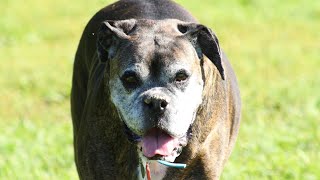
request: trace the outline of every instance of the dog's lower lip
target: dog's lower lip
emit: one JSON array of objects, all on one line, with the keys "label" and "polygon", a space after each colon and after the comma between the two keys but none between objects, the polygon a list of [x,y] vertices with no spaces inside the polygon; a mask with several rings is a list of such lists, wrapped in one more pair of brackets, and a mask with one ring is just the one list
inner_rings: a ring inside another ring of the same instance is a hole
[{"label": "dog's lower lip", "polygon": [[165,158],[165,156],[160,155],[156,155],[154,156],[149,158],[147,157],[148,160],[164,160]]},{"label": "dog's lower lip", "polygon": [[[178,147],[176,147],[172,152],[170,155],[161,155],[157,154],[152,157],[148,157],[144,156],[146,159],[151,160],[160,160],[170,162],[174,162],[175,158],[179,156],[181,154],[182,150],[182,146]],[[141,153],[142,151],[142,146],[140,149]]]}]

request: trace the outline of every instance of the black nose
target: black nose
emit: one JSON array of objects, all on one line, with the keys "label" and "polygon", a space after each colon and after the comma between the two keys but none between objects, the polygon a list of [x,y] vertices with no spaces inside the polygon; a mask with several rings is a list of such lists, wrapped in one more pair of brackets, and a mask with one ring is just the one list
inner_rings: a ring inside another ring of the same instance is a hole
[{"label": "black nose", "polygon": [[144,98],[144,103],[148,109],[149,110],[153,111],[155,113],[161,113],[165,112],[167,105],[168,107],[169,102],[165,98],[157,97],[148,96]]}]

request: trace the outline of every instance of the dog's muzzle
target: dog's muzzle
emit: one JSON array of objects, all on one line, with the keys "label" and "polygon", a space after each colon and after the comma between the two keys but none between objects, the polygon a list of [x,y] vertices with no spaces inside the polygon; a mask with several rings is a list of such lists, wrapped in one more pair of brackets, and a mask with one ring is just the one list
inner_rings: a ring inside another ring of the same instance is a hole
[{"label": "dog's muzzle", "polygon": [[148,131],[143,137],[136,134],[128,128],[128,127],[124,122],[124,131],[127,136],[127,139],[132,143],[137,143],[138,147],[138,148],[145,157],[150,160],[164,160],[169,162],[173,162],[177,156],[178,157],[181,154],[183,147],[187,145],[188,140],[192,137],[192,126],[190,126],[185,136],[177,138],[174,138],[169,135],[165,132],[157,128],[153,128]]}]

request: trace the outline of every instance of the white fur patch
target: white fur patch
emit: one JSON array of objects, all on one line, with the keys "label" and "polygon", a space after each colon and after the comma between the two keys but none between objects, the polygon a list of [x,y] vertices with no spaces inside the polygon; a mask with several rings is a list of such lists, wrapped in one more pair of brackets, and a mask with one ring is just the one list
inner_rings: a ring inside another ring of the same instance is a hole
[{"label": "white fur patch", "polygon": [[203,83],[198,81],[196,76],[191,76],[188,83],[189,83],[184,92],[180,91],[177,91],[172,106],[174,106],[173,110],[176,111],[171,113],[170,112],[170,117],[168,118],[168,122],[167,127],[169,132],[174,133],[175,136],[178,137],[185,135],[185,134],[192,123],[193,123],[194,119],[194,115],[196,112],[199,106],[202,102]]}]

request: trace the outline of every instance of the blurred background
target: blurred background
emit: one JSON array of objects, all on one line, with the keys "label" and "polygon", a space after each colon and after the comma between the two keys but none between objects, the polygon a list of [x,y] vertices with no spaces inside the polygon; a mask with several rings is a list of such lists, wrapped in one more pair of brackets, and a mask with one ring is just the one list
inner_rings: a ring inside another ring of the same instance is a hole
[{"label": "blurred background", "polygon": [[[222,47],[228,56],[236,72],[240,86],[243,104],[242,122],[239,135],[235,149],[223,172],[222,179],[302,179],[312,180],[320,179],[320,38],[320,0],[227,0],[176,0],[181,4],[203,23],[215,31]],[[27,1],[17,0],[0,0],[0,7],[0,179],[78,179],[74,163],[73,152],[72,128],[69,105],[73,59],[82,32],[89,19],[101,8],[114,1],[102,0],[31,0]]]}]

